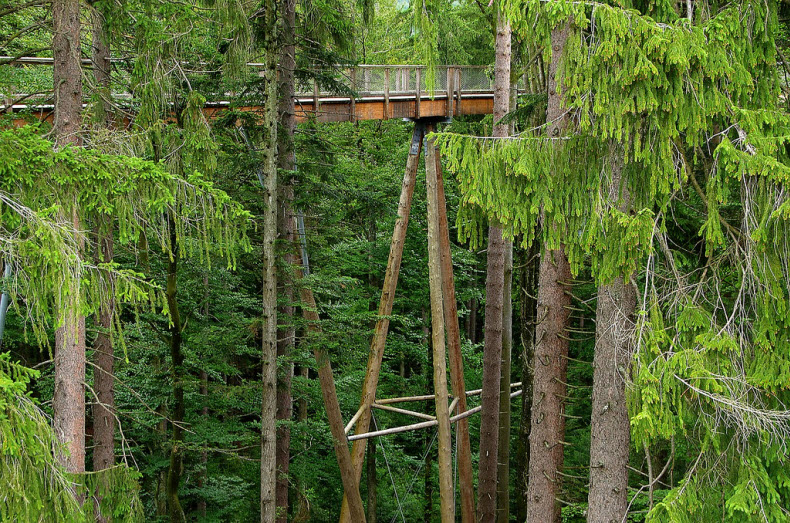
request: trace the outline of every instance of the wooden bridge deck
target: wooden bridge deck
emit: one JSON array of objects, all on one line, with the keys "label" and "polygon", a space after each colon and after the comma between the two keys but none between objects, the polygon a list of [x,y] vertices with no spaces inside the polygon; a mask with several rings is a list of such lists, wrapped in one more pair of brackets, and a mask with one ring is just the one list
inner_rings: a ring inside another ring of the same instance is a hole
[{"label": "wooden bridge deck", "polygon": [[[491,114],[493,110],[493,84],[485,66],[436,66],[431,90],[425,67],[410,65],[384,66],[363,65],[343,70],[339,75],[339,81],[355,96],[344,96],[320,89],[316,83],[311,86],[299,85],[294,100],[294,109],[297,120],[301,122],[314,118],[319,122],[336,122],[369,120],[437,118],[448,119],[460,115],[478,115]],[[24,103],[13,103],[15,99],[22,99],[23,95],[0,93],[4,101],[0,108],[0,112],[30,113],[42,120],[51,121],[53,108],[52,102],[27,99]],[[230,103],[223,101],[209,101],[203,110],[210,119],[230,107]],[[51,58],[22,58],[13,63],[19,67],[38,67],[51,65]],[[236,109],[254,112],[262,111],[261,106],[244,106]],[[120,103],[130,98],[129,94],[116,96]],[[21,116],[14,121],[19,125],[25,124]],[[90,60],[83,60],[84,66],[91,67]],[[260,64],[249,64],[254,68]]]}]

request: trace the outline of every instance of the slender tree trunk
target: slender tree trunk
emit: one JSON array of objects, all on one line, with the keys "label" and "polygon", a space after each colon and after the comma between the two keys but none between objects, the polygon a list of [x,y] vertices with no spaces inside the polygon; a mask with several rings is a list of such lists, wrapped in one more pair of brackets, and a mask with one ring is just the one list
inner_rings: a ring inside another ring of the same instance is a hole
[{"label": "slender tree trunk", "polygon": [[476,345],[477,341],[477,319],[478,301],[476,298],[472,298],[470,302],[470,307],[469,326],[467,334],[471,343]]},{"label": "slender tree trunk", "polygon": [[[619,522],[625,519],[627,511],[628,462],[630,445],[630,426],[625,391],[625,374],[630,365],[633,319],[636,303],[635,287],[629,282],[618,276],[611,284],[599,286],[596,314],[596,343],[594,356],[590,464],[590,483],[588,499],[588,522],[599,523]],[[626,187],[620,192],[622,159],[613,155],[611,184],[609,192],[609,202],[624,212],[628,211],[630,204],[630,196]]]},{"label": "slender tree trunk", "polygon": [[184,513],[179,500],[179,491],[180,481],[183,471],[183,430],[182,426],[185,416],[185,404],[183,382],[185,378],[185,372],[183,367],[184,357],[182,350],[182,324],[177,299],[178,252],[174,219],[169,217],[171,259],[168,264],[166,296],[170,317],[170,333],[171,375],[173,391],[172,430],[171,447],[166,489],[166,495],[169,519],[173,523],[178,523],[186,521]]},{"label": "slender tree trunk", "polygon": [[[114,354],[112,341],[110,335],[114,310],[114,300],[110,298],[100,306],[97,321],[98,332],[94,346],[94,388],[97,398],[92,410],[93,415],[94,433],[93,471],[100,471],[114,466],[115,462],[114,448],[115,426],[114,401]],[[96,83],[102,97],[102,113],[104,126],[110,128],[109,107],[105,100],[110,88],[110,48],[103,14],[94,8],[92,20],[93,35],[92,42],[92,59]],[[97,246],[96,259],[97,263],[109,263],[113,261],[113,223],[111,218],[107,218],[97,229]],[[100,514],[96,520],[104,522],[109,519]],[[110,287],[114,285],[112,276],[108,273]]]},{"label": "slender tree trunk", "polygon": [[265,181],[266,209],[264,213],[263,234],[263,319],[262,354],[262,393],[260,510],[261,523],[273,523],[276,518],[276,424],[277,388],[277,294],[276,249],[278,204],[277,139],[277,124],[278,104],[272,102],[278,100],[277,93],[278,28],[276,0],[264,0],[257,16],[257,35],[264,53],[265,66],[262,71],[265,99],[263,121],[264,141],[262,149],[262,171]]},{"label": "slender tree trunk", "polygon": [[511,405],[510,396],[512,345],[512,283],[513,261],[513,247],[511,242],[507,242],[505,256],[503,300],[503,332],[500,389],[499,428],[497,482],[497,523],[508,523],[510,514],[509,482],[510,474],[510,453]]},{"label": "slender tree trunk", "polygon": [[[564,407],[566,388],[568,345],[567,329],[571,303],[569,283],[571,276],[569,264],[562,245],[558,250],[544,250],[541,257],[538,281],[538,316],[535,351],[529,461],[529,476],[527,518],[527,523],[552,523],[559,521],[560,509],[558,501],[561,484],[560,470],[563,463],[563,443],[565,426]],[[561,104],[561,91],[556,79],[559,64],[571,27],[567,25],[561,28],[553,30],[551,35],[552,59],[549,72],[547,121],[549,138],[558,138],[568,123]]]},{"label": "slender tree trunk", "polygon": [[[295,60],[295,0],[282,0],[281,6],[282,30],[282,46],[280,50],[278,80],[279,104],[279,127],[277,137],[278,146],[277,163],[283,177],[281,196],[281,212],[279,218],[280,239],[284,241],[283,257],[287,268],[295,267],[298,262],[295,253],[294,215],[292,207],[293,197],[292,174],[296,167],[294,144],[295,119],[293,103]],[[280,279],[286,303],[280,309],[281,334],[278,343],[278,356],[281,361],[277,393],[277,420],[290,421],[293,414],[292,384],[293,372],[292,353],[295,341],[295,329],[293,325],[294,308],[292,304],[294,297],[293,285],[289,275],[290,270],[286,270]],[[290,425],[286,423],[277,428],[277,479],[276,484],[277,522],[287,523],[288,511],[290,444]]]},{"label": "slender tree trunk", "polygon": [[376,438],[368,438],[367,468],[367,523],[377,523],[377,486],[378,482],[376,466]]},{"label": "slender tree trunk", "polygon": [[[497,490],[497,473],[499,429],[500,390],[503,332],[503,303],[505,258],[509,243],[503,239],[501,228],[495,224],[489,227],[487,265],[485,324],[485,337],[481,402],[482,408],[480,442],[478,519],[486,523],[496,519]],[[511,29],[503,13],[497,9],[494,102],[494,137],[507,136],[508,126],[499,121],[507,114],[509,105],[511,48]]]},{"label": "slender tree trunk", "polygon": [[[209,399],[208,392],[208,375],[204,368],[200,370],[200,393],[202,397],[203,405],[201,412],[204,421],[208,423],[209,412],[208,403]],[[201,467],[198,476],[197,483],[198,489],[204,489],[207,476],[207,468],[208,458],[207,445],[204,445],[201,455]],[[208,322],[210,297],[208,273],[203,276],[203,288],[204,292],[203,301],[203,316]],[[198,514],[202,517],[206,517],[207,505],[205,496],[201,494],[197,504]]]},{"label": "slender tree trunk", "polygon": [[521,377],[523,393],[521,397],[522,403],[522,408],[519,428],[516,460],[517,468],[517,480],[516,517],[517,521],[525,521],[527,516],[527,500],[529,457],[529,438],[531,427],[531,415],[533,391],[533,369],[537,298],[537,285],[539,261],[539,245],[537,239],[524,254],[524,258],[520,264],[522,268],[519,289],[520,315],[520,339],[522,348],[521,365]]},{"label": "slender tree trunk", "polygon": [[[61,326],[55,332],[55,373],[53,403],[53,426],[59,441],[65,444],[67,452],[59,456],[59,460],[69,472],[80,473],[85,471],[85,319],[79,314],[81,297],[80,282],[75,280],[69,290],[62,310],[58,311]],[[80,9],[78,0],[54,0],[52,4],[53,16],[53,39],[55,110],[53,133],[58,148],[68,145],[78,146],[82,143],[79,133],[81,124],[82,90],[80,58]],[[76,230],[81,228],[78,209],[72,207],[70,218]],[[63,202],[73,205],[77,202]]]}]

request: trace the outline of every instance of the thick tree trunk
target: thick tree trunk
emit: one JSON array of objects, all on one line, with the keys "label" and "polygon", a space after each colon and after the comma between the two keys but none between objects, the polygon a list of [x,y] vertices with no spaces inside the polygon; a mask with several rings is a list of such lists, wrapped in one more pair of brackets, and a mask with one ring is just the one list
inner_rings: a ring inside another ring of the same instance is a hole
[{"label": "thick tree trunk", "polygon": [[531,427],[531,414],[533,391],[533,369],[537,298],[537,285],[539,261],[539,249],[537,239],[524,254],[524,258],[520,264],[522,268],[519,289],[520,317],[520,340],[522,348],[521,361],[521,377],[523,393],[521,397],[522,407],[517,443],[517,454],[515,460],[517,465],[516,504],[516,521],[525,521],[527,516],[527,502],[529,455],[529,438]]},{"label": "thick tree trunk", "polygon": [[[599,523],[619,522],[625,519],[627,511],[628,464],[630,444],[630,426],[625,391],[625,374],[630,365],[632,341],[633,316],[636,305],[636,294],[634,286],[619,276],[611,284],[599,286],[596,314],[596,343],[594,356],[590,464],[590,483],[588,499],[588,522]],[[628,189],[620,191],[622,162],[619,158],[613,158],[611,186],[609,192],[609,203],[626,212],[630,205]]]},{"label": "thick tree trunk", "polygon": [[[59,441],[65,444],[67,452],[59,456],[59,460],[69,472],[80,473],[85,471],[85,319],[79,314],[81,295],[79,281],[73,283],[62,310],[58,312],[62,323],[55,333],[55,371],[53,405],[53,426]],[[81,125],[82,89],[80,59],[80,9],[78,0],[54,0],[52,4],[53,14],[53,38],[55,113],[53,130],[57,148],[69,145],[79,146],[81,142],[79,131]],[[77,209],[72,209],[70,218],[75,228],[80,231],[81,226]]]},{"label": "thick tree trunk", "polygon": [[[388,330],[400,268],[411,206],[424,131],[423,124],[417,122],[414,127],[409,154],[403,180],[398,208],[398,217],[394,228],[386,272],[379,305],[378,316],[371,343],[365,380],[363,384],[361,405],[366,407],[356,424],[355,434],[368,432],[371,414],[370,405],[374,402]],[[366,443],[362,440],[354,440],[351,452],[352,461],[358,484],[361,474]],[[340,523],[352,523],[346,492],[341,510]]]},{"label": "thick tree trunk", "polygon": [[[480,440],[478,520],[485,522],[494,521],[496,517],[500,395],[503,324],[503,300],[505,256],[509,243],[502,238],[502,229],[495,224],[489,227],[487,266],[485,324],[485,337],[481,402],[482,407]],[[507,114],[509,105],[511,46],[511,32],[509,24],[501,11],[497,9],[494,102],[494,136],[508,136],[508,126],[499,121]]]},{"label": "thick tree trunk", "polygon": [[510,514],[509,482],[510,474],[510,452],[511,408],[510,393],[512,350],[512,283],[513,261],[513,247],[511,242],[507,242],[505,256],[503,300],[503,332],[500,389],[499,428],[497,482],[497,523],[508,523]]},{"label": "thick tree trunk", "polygon": [[[281,6],[282,30],[282,46],[280,51],[278,76],[279,112],[278,147],[277,164],[284,178],[281,194],[281,212],[279,216],[280,239],[284,241],[283,256],[287,268],[295,267],[298,262],[295,253],[294,217],[292,207],[293,198],[292,173],[296,168],[294,144],[295,119],[293,103],[295,60],[295,0],[282,0]],[[277,420],[290,421],[293,414],[292,384],[293,372],[292,352],[295,340],[295,329],[293,323],[293,306],[294,292],[292,282],[289,276],[289,269],[279,279],[282,286],[285,302],[278,317],[283,325],[278,343],[278,355],[280,359],[277,395]],[[277,519],[278,523],[286,523],[288,519],[288,506],[290,446],[290,425],[286,423],[277,428],[277,449],[276,460],[277,474],[276,487]]]},{"label": "thick tree trunk", "polygon": [[263,81],[265,99],[263,121],[264,141],[262,149],[262,173],[265,180],[266,209],[264,213],[263,234],[263,323],[262,348],[262,407],[261,430],[260,508],[261,523],[273,523],[276,518],[276,447],[277,367],[277,294],[276,249],[278,204],[277,139],[277,122],[278,104],[272,102],[278,100],[277,93],[278,28],[276,0],[266,0],[258,13],[256,30],[264,55]]},{"label": "thick tree trunk", "polygon": [[[538,281],[538,319],[535,351],[529,461],[529,476],[527,516],[527,523],[551,523],[559,521],[560,509],[558,501],[562,478],[558,473],[562,467],[565,423],[564,412],[564,399],[566,395],[566,384],[568,345],[567,329],[571,303],[569,283],[571,276],[569,264],[562,245],[557,251],[544,250],[541,257]],[[567,119],[562,108],[560,88],[556,80],[560,60],[571,28],[567,26],[551,31],[552,55],[548,86],[548,107],[547,111],[548,133],[550,138],[558,138],[566,127]]]},{"label": "thick tree trunk", "polygon": [[[441,523],[452,523],[455,519],[455,508],[452,469],[452,438],[449,411],[449,397],[447,383],[447,368],[445,344],[445,330],[440,240],[436,156],[436,150],[433,140],[427,140],[425,159],[427,183],[426,181],[428,208],[428,242],[429,286],[430,290],[433,356],[433,376],[436,411],[436,418],[438,422],[438,452]],[[432,132],[433,128],[429,127],[428,131]]]},{"label": "thick tree trunk", "polygon": [[170,332],[171,376],[173,392],[173,408],[171,413],[172,427],[171,449],[166,487],[166,496],[169,520],[173,523],[185,522],[185,516],[179,500],[179,491],[180,481],[183,471],[183,430],[182,426],[185,416],[185,404],[183,382],[185,378],[185,372],[183,367],[184,357],[181,347],[182,343],[182,324],[177,299],[178,253],[175,226],[173,219],[169,217],[170,237],[170,248],[172,252],[172,258],[168,263],[166,296],[170,317]]},{"label": "thick tree trunk", "polygon": [[53,52],[54,62],[53,67],[54,89],[54,113],[53,132],[58,148],[69,144],[77,146],[82,142],[79,133],[81,127],[82,89],[80,39],[80,11],[79,0],[52,0],[53,18]]}]

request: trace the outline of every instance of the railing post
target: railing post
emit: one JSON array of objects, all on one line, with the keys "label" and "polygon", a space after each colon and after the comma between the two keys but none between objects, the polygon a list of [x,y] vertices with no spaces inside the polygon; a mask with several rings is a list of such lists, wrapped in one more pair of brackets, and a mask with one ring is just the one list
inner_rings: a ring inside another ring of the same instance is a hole
[{"label": "railing post", "polygon": [[390,70],[387,66],[385,69],[385,75],[384,98],[384,118],[385,120],[389,119],[390,112],[389,103],[389,96],[390,74]]},{"label": "railing post", "polygon": [[446,89],[447,99],[446,110],[446,114],[448,118],[453,118],[453,94],[454,90],[453,87],[453,71],[452,67],[448,67],[446,73]]},{"label": "railing post", "polygon": [[418,66],[415,71],[416,76],[415,95],[415,118],[420,118],[421,91],[421,70]]},{"label": "railing post", "polygon": [[462,71],[462,67],[456,67],[456,84],[457,102],[456,113],[460,116],[462,113],[462,76],[461,78]]},{"label": "railing post", "polygon": [[352,67],[350,73],[351,83],[351,87],[352,93],[350,101],[350,121],[355,123],[356,119],[356,115],[355,108],[356,103],[354,91],[356,91],[356,67]]}]

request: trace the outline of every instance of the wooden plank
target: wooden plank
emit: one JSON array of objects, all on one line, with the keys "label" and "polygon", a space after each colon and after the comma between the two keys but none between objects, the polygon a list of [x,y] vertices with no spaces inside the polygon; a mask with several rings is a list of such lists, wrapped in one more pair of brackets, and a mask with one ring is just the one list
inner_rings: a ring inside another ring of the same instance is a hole
[{"label": "wooden plank", "polygon": [[[370,405],[374,402],[383,356],[392,308],[399,274],[418,166],[424,132],[423,123],[415,122],[398,207],[398,214],[393,233],[387,267],[379,305],[378,316],[370,349],[366,375],[363,385],[361,404],[368,407],[361,416],[357,424],[356,434],[362,434],[368,431],[371,416]],[[351,458],[358,484],[361,474],[366,444],[363,442],[355,442],[351,452]],[[347,499],[344,495],[340,521],[346,523],[352,521]]]}]

